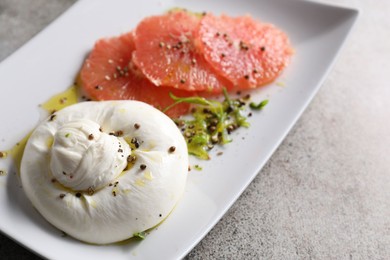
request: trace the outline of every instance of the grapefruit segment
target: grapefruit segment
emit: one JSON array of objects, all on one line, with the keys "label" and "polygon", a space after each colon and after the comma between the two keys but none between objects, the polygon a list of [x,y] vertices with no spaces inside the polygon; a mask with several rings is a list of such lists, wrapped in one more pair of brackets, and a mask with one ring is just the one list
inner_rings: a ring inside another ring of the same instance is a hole
[{"label": "grapefruit segment", "polygon": [[218,73],[232,82],[235,87],[241,89],[254,88],[268,83],[274,80],[288,64],[292,51],[287,35],[272,25],[270,24],[260,23],[249,16],[231,17],[224,15],[218,17],[211,14],[206,14],[201,20],[198,32],[198,44],[203,53],[205,58]]},{"label": "grapefruit segment", "polygon": [[230,83],[225,79],[217,74],[196,47],[194,43],[194,38],[199,25],[200,17],[185,11],[180,10],[169,12],[163,15],[149,17],[142,20],[135,30],[135,43],[136,49],[133,55],[133,61],[147,78],[157,86],[167,86],[190,91],[207,91],[216,93],[220,93],[223,87],[229,87]]},{"label": "grapefruit segment", "polygon": [[[94,100],[137,100],[145,102],[159,109],[163,109],[174,102],[169,95],[170,91],[176,96],[182,97],[194,95],[194,93],[165,87],[156,87],[138,71],[132,62],[132,54],[135,48],[132,32],[116,37],[98,40],[89,56],[83,64],[78,80],[78,84],[82,89],[85,94]],[[189,109],[189,104],[180,104],[167,111],[167,116],[176,117],[187,113]]]}]

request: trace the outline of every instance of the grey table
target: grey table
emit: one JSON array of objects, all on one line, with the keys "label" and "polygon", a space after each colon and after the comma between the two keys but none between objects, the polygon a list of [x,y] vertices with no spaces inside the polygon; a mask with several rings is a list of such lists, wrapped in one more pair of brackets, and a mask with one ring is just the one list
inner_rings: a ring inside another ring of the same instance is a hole
[{"label": "grey table", "polygon": [[[354,31],[337,63],[319,93],[274,155],[239,199],[215,227],[186,258],[191,259],[390,259],[390,108],[389,104],[390,98],[390,1],[327,0],[327,1],[360,7],[363,12]],[[75,0],[58,1],[48,0],[0,0],[0,60],[4,59],[68,8]],[[5,236],[0,235],[0,259],[18,258],[40,259]]]}]

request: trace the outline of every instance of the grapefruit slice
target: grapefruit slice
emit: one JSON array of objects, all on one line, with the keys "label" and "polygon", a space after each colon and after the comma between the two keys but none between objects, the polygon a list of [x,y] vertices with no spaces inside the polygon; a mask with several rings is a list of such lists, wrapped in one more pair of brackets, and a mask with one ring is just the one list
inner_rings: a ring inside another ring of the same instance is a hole
[{"label": "grapefruit slice", "polygon": [[135,30],[135,43],[136,49],[133,55],[133,61],[140,69],[145,76],[153,83],[158,86],[167,86],[190,91],[207,91],[217,93],[221,93],[224,86],[228,88],[231,84],[223,78],[218,75],[205,59],[202,53],[199,52],[194,44],[194,38],[200,22],[200,17],[180,9],[179,11],[172,11],[160,16],[153,16],[143,19]]},{"label": "grapefruit slice", "polygon": [[206,14],[201,20],[198,32],[198,44],[203,53],[205,58],[217,72],[232,82],[236,88],[244,89],[257,87],[268,83],[272,81],[278,76],[287,65],[292,54],[292,48],[289,42],[287,35],[272,25],[258,22],[253,19],[249,16],[233,17],[229,17],[225,15],[218,17],[211,14]]},{"label": "grapefruit slice", "polygon": [[[162,109],[170,105],[174,102],[169,95],[170,91],[176,96],[181,97],[195,95],[193,93],[166,87],[164,88],[155,86],[139,72],[132,62],[132,54],[135,48],[132,32],[116,37],[98,40],[89,56],[83,64],[78,80],[78,84],[86,95],[94,100],[137,100],[145,102],[159,109]],[[167,115],[171,117],[177,117],[187,113],[189,109],[189,104],[180,104],[167,111]]]}]

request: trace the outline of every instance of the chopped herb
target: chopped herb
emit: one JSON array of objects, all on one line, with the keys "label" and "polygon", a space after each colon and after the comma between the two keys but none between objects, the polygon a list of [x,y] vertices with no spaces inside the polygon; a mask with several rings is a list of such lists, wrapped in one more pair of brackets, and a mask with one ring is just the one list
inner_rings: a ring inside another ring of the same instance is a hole
[{"label": "chopped herb", "polygon": [[146,233],[147,232],[142,231],[144,232],[137,232],[133,234],[133,238],[134,237],[138,239],[142,239],[141,240],[145,239]]},{"label": "chopped herb", "polygon": [[213,100],[208,100],[202,97],[185,97],[183,98],[177,97],[170,93],[171,98],[175,101],[174,103],[163,110],[164,112],[176,105],[182,103],[189,103],[195,105],[190,119],[176,119],[175,121],[176,125],[182,129],[183,135],[186,140],[189,153],[196,156],[201,159],[210,159],[208,152],[216,144],[223,145],[232,142],[228,136],[230,132],[240,127],[248,127],[249,123],[246,121],[246,117],[242,113],[244,109],[243,102],[238,99],[231,99],[228,94],[225,88],[224,91],[224,99],[222,102]]},{"label": "chopped herb", "polygon": [[194,169],[200,171],[202,170],[202,167],[198,165],[194,165]]},{"label": "chopped herb", "polygon": [[65,136],[67,139],[70,135],[70,133],[66,133]]},{"label": "chopped herb", "polygon": [[262,101],[258,104],[257,104],[253,102],[252,101],[249,105],[251,109],[256,110],[260,110],[262,109],[268,104],[269,100],[268,101],[267,99]]}]

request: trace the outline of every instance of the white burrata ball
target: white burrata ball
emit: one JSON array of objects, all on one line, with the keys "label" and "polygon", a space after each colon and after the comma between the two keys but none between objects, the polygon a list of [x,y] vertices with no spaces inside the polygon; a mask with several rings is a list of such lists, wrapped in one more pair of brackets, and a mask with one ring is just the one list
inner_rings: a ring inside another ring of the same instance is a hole
[{"label": "white burrata ball", "polygon": [[147,104],[136,101],[103,101],[101,102],[86,102],[73,105],[60,110],[39,125],[28,140],[21,163],[21,178],[24,191],[36,209],[52,224],[69,235],[86,242],[98,244],[107,244],[127,239],[138,233],[154,227],[167,217],[179,200],[184,190],[188,169],[188,153],[185,141],[180,131],[172,120],[160,111]]}]

